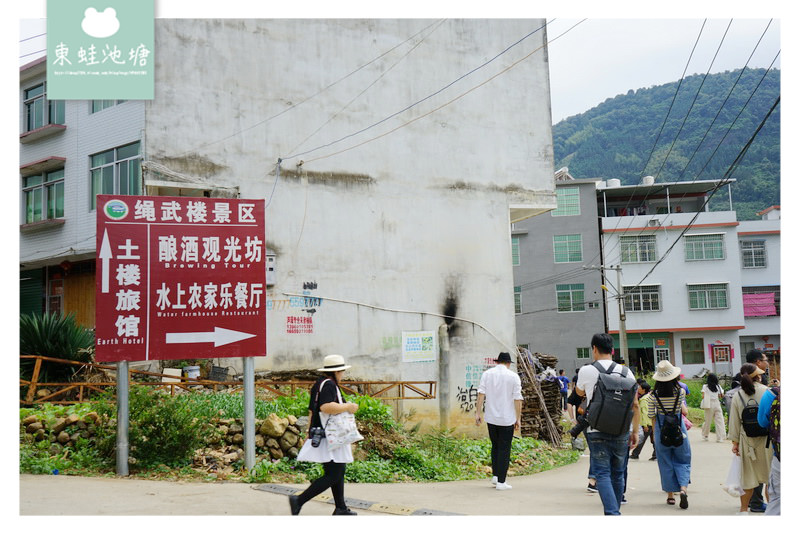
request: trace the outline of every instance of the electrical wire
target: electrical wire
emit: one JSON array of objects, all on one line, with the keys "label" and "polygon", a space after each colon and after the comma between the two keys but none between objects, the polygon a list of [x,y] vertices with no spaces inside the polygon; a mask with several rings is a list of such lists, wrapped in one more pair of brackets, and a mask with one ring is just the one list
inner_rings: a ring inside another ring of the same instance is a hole
[{"label": "electrical wire", "polygon": [[[306,162],[321,160],[338,155],[357,148],[387,136],[424,118],[433,114],[457,101],[509,71],[536,53],[544,49],[545,45],[537,48],[491,77],[452,99],[439,106],[384,133],[344,149],[308,160]],[[362,132],[377,125],[402,112],[401,111],[371,126],[360,131],[342,138],[327,145],[326,146],[337,143],[345,139]],[[565,35],[587,19],[583,19],[571,27],[566,31],[557,37],[551,40],[548,44]],[[324,147],[322,146],[304,153],[308,153]],[[303,154],[298,154],[290,157],[296,157]]]}]

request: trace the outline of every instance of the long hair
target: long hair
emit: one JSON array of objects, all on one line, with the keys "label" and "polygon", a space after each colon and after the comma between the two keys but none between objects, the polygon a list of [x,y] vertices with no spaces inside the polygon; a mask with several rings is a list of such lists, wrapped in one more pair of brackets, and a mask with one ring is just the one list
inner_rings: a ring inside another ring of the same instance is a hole
[{"label": "long hair", "polygon": [[678,390],[680,386],[678,384],[679,376],[669,381],[655,381],[654,394],[659,397],[662,398],[672,397],[678,394]]},{"label": "long hair", "polygon": [[707,380],[706,383],[708,387],[709,390],[713,392],[718,392],[718,382],[719,384],[718,378],[715,374],[711,373],[707,376]]},{"label": "long hair", "polygon": [[755,386],[753,380],[750,376],[751,373],[755,372],[757,368],[754,364],[748,363],[742,365],[740,372],[741,374],[741,387],[745,394],[749,395],[753,395],[755,392]]}]

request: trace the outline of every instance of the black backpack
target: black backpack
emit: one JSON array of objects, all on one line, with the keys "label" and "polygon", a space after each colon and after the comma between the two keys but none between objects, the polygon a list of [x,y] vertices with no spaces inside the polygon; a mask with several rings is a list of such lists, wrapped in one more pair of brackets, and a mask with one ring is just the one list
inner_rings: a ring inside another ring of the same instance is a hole
[{"label": "black backpack", "polygon": [[679,405],[680,397],[679,391],[676,389],[675,394],[676,394],[672,412],[667,412],[660,399],[657,395],[654,395],[659,406],[664,413],[663,417],[663,421],[660,425],[660,440],[662,445],[669,447],[680,447],[683,443],[683,434],[681,424],[681,417]]},{"label": "black backpack", "polygon": [[598,431],[617,436],[629,432],[633,413],[632,408],[638,388],[638,384],[627,368],[623,367],[622,374],[612,373],[616,365],[613,361],[606,371],[599,362],[595,361],[593,365],[599,372],[598,379],[593,391],[592,399],[587,409],[586,418],[589,423],[590,427]]},{"label": "black backpack", "polygon": [[743,430],[748,437],[753,438],[767,436],[769,432],[768,428],[762,427],[758,422],[758,413],[759,405],[753,398],[749,398],[746,402],[740,390],[739,396],[744,406],[741,415],[741,419]]}]

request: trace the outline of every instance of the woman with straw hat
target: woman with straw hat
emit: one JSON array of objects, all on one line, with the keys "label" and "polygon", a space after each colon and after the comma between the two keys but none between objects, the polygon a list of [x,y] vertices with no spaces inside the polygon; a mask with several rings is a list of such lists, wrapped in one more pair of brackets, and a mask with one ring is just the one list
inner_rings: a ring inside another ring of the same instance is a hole
[{"label": "woman with straw hat", "polygon": [[[655,384],[653,394],[653,400],[649,403],[647,416],[654,420],[654,436],[657,460],[661,480],[662,490],[667,492],[667,504],[675,505],[675,492],[680,493],[680,509],[688,509],[688,500],[687,487],[690,482],[691,466],[691,450],[688,437],[682,415],[686,415],[688,411],[685,402],[685,392],[678,382],[680,378],[680,368],[673,366],[668,360],[663,360],[658,363],[654,376]],[[661,435],[667,414],[676,414],[679,421],[680,429],[683,436],[682,443],[678,446],[667,446],[662,443]]]},{"label": "woman with straw hat", "polygon": [[[311,437],[307,439],[297,456],[297,460],[322,463],[324,475],[316,480],[301,494],[289,496],[291,515],[297,515],[305,503],[330,488],[334,498],[335,508],[333,515],[357,515],[346,506],[344,495],[344,479],[346,464],[354,462],[351,447],[347,445],[333,449],[329,448],[326,438],[322,437],[314,447]],[[309,415],[309,436],[312,428],[324,428],[328,420],[329,416],[345,412],[355,413],[358,409],[358,404],[343,401],[339,385],[341,377],[346,369],[352,366],[346,365],[343,356],[334,354],[325,357],[323,367],[317,370],[325,374],[317,380],[310,392]]]},{"label": "woman with straw hat", "polygon": [[767,387],[761,383],[760,376],[765,372],[755,365],[748,362],[741,367],[741,388],[733,397],[729,417],[729,438],[732,442],[732,450],[735,455],[740,456],[742,460],[741,487],[745,492],[740,498],[740,509],[738,514],[748,514],[748,505],[755,487],[762,483],[766,483],[769,479],[771,457],[769,448],[765,447],[767,436],[750,437],[745,433],[742,422],[742,412],[748,403],[758,405]]}]

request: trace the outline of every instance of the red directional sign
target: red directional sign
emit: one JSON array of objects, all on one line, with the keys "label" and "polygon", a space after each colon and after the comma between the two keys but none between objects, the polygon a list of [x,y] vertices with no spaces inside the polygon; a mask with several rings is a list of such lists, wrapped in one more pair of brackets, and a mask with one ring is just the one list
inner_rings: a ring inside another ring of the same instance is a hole
[{"label": "red directional sign", "polygon": [[96,321],[96,360],[101,362],[262,356],[266,355],[266,281],[264,200],[145,196],[97,195]]}]

